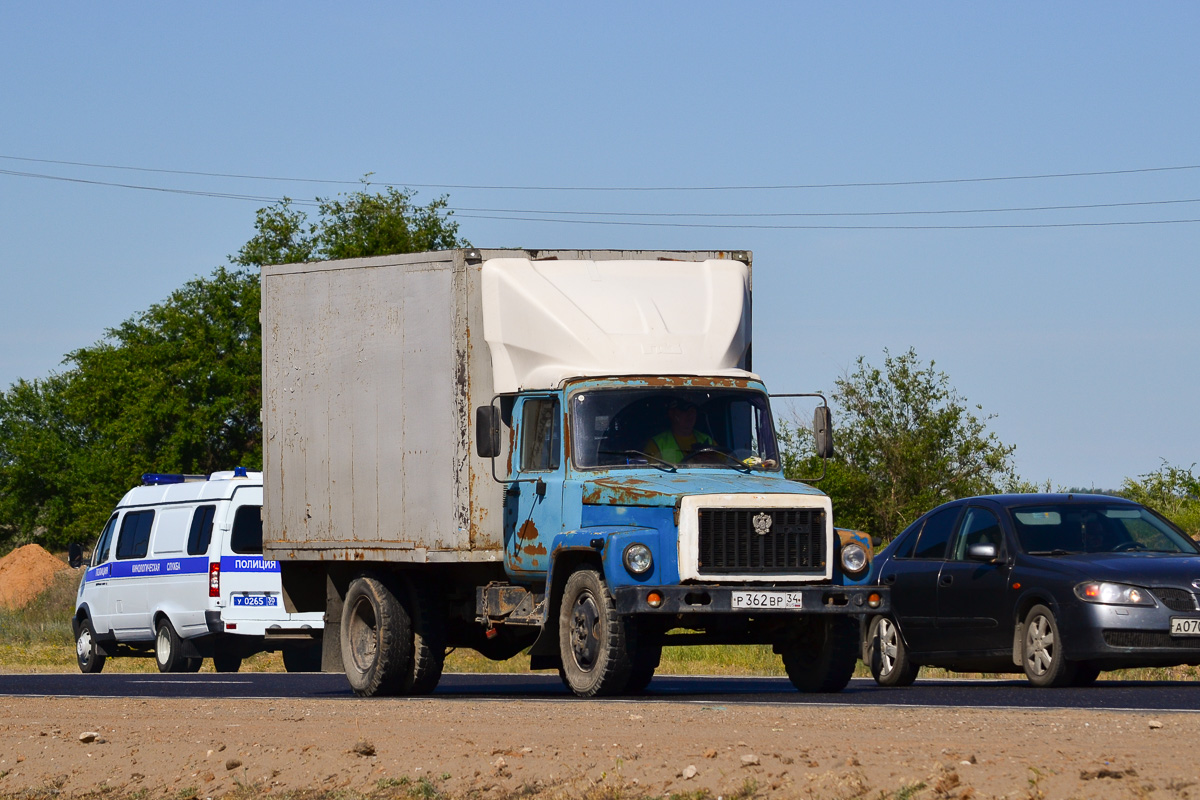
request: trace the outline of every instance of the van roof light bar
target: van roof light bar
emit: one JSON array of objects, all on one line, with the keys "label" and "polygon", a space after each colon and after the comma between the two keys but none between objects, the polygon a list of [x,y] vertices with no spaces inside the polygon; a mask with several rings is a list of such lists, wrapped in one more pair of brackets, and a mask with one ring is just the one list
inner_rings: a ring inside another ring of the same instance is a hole
[{"label": "van roof light bar", "polygon": [[142,475],[142,481],[143,485],[165,485],[191,482],[208,481],[208,475],[182,474],[152,473],[146,473]]}]

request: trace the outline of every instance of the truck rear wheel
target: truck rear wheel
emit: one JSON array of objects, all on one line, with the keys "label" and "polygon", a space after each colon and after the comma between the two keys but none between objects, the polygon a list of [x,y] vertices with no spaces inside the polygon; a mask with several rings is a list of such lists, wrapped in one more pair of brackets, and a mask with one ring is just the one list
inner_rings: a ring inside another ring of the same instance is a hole
[{"label": "truck rear wheel", "polygon": [[845,688],[853,674],[859,655],[859,637],[856,621],[847,617],[831,616],[812,616],[802,623],[793,635],[777,646],[789,679],[799,691],[809,693],[825,693],[838,692]]},{"label": "truck rear wheel", "polygon": [[343,664],[353,690],[361,696],[429,693],[434,689],[440,679],[444,659],[443,628],[438,597],[433,589],[423,582],[413,582],[398,578],[394,583],[397,589],[372,576],[363,576],[352,581],[345,599],[340,629]]},{"label": "truck rear wheel", "polygon": [[631,624],[616,613],[615,605],[600,574],[593,569],[583,568],[571,575],[565,586],[559,613],[560,654],[563,667],[562,678],[567,685],[577,696],[588,697],[618,694],[626,690],[633,672],[634,662],[630,652]]}]

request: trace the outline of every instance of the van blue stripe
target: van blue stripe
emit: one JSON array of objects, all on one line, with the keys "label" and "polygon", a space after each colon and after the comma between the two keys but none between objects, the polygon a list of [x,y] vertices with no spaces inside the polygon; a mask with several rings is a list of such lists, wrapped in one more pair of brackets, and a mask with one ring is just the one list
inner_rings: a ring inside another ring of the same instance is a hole
[{"label": "van blue stripe", "polygon": [[137,559],[113,561],[88,569],[85,578],[85,582],[114,578],[145,577],[186,574],[207,574],[209,561],[207,556],[158,559]]}]

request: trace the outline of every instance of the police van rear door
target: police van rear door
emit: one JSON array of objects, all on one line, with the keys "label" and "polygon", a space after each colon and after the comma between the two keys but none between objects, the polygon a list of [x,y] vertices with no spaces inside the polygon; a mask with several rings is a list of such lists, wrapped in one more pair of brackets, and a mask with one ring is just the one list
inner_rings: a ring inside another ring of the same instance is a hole
[{"label": "police van rear door", "polygon": [[[274,621],[287,619],[283,606],[279,565],[277,561],[262,559],[262,487],[244,487],[236,491],[229,512],[220,561],[220,591],[226,630],[232,632],[238,629],[228,627],[239,620],[255,620]],[[262,629],[244,632],[262,634]]]}]

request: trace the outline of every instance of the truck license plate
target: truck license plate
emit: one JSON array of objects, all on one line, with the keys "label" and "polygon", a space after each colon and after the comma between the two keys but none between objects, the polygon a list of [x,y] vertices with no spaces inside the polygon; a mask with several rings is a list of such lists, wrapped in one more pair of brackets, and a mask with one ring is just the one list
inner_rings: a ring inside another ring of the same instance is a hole
[{"label": "truck license plate", "polygon": [[802,605],[802,594],[798,592],[774,592],[762,591],[758,592],[744,591],[733,591],[731,598],[732,609],[778,609],[785,610],[800,609]]},{"label": "truck license plate", "polygon": [[1170,634],[1174,636],[1200,636],[1200,618],[1171,617],[1170,622]]},{"label": "truck license plate", "polygon": [[268,606],[277,606],[277,598],[273,596],[251,595],[249,596],[235,596],[232,598],[234,606],[253,606],[257,607]]}]

